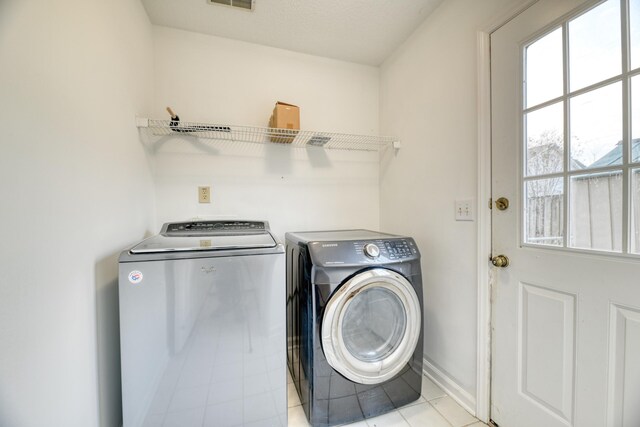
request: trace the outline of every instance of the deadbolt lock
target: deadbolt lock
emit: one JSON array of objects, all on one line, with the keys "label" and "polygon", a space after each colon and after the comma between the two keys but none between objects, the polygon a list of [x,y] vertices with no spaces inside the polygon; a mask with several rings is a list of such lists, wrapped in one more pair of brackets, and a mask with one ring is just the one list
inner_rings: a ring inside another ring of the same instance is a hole
[{"label": "deadbolt lock", "polygon": [[509,208],[509,201],[508,199],[504,197],[499,197],[495,202],[496,208],[499,210],[503,211]]},{"label": "deadbolt lock", "polygon": [[498,255],[496,256],[491,258],[491,262],[495,267],[504,268],[508,266],[509,266],[509,259],[507,256],[503,255]]}]

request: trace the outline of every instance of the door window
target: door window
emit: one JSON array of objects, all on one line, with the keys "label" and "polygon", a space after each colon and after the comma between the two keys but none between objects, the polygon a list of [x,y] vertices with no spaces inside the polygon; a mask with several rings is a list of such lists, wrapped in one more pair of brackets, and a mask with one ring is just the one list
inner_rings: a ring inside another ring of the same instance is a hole
[{"label": "door window", "polygon": [[633,0],[607,0],[599,3],[578,15],[567,19],[523,46],[523,100],[522,104],[523,148],[523,244],[540,245],[614,253],[639,254],[640,238],[637,225],[640,206],[637,194],[637,168],[640,156],[640,2]]}]

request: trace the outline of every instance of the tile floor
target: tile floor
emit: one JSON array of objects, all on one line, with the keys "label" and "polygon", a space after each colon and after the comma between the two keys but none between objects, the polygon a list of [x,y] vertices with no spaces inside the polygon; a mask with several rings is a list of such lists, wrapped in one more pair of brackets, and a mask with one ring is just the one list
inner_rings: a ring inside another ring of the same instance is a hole
[{"label": "tile floor", "polygon": [[[417,401],[389,413],[377,417],[346,425],[350,427],[480,427],[487,426],[471,415],[436,385],[427,378],[423,376],[422,395]],[[288,427],[310,427],[302,408],[294,385],[288,373]]]}]

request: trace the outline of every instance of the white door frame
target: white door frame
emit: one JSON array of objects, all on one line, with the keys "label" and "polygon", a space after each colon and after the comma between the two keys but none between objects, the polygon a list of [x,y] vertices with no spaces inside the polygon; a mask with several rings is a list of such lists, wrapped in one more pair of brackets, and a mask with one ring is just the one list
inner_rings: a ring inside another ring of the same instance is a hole
[{"label": "white door frame", "polygon": [[491,288],[493,284],[492,270],[489,265],[489,258],[491,254],[491,210],[489,206],[491,195],[491,99],[490,35],[534,4],[538,0],[522,0],[517,2],[510,8],[477,31],[477,122],[478,126],[477,201],[478,222],[477,227],[477,342],[476,417],[487,424],[490,418],[491,354]]}]

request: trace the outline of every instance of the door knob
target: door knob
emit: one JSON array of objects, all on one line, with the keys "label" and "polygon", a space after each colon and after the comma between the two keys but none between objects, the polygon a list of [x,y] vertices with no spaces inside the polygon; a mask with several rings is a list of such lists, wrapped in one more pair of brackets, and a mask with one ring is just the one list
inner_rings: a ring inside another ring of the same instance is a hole
[{"label": "door knob", "polygon": [[503,211],[509,208],[509,201],[508,199],[504,197],[499,197],[495,202],[497,209]]},{"label": "door knob", "polygon": [[493,265],[500,268],[504,268],[508,266],[509,264],[509,259],[507,256],[503,255],[498,255],[496,256],[491,258],[491,261]]}]

